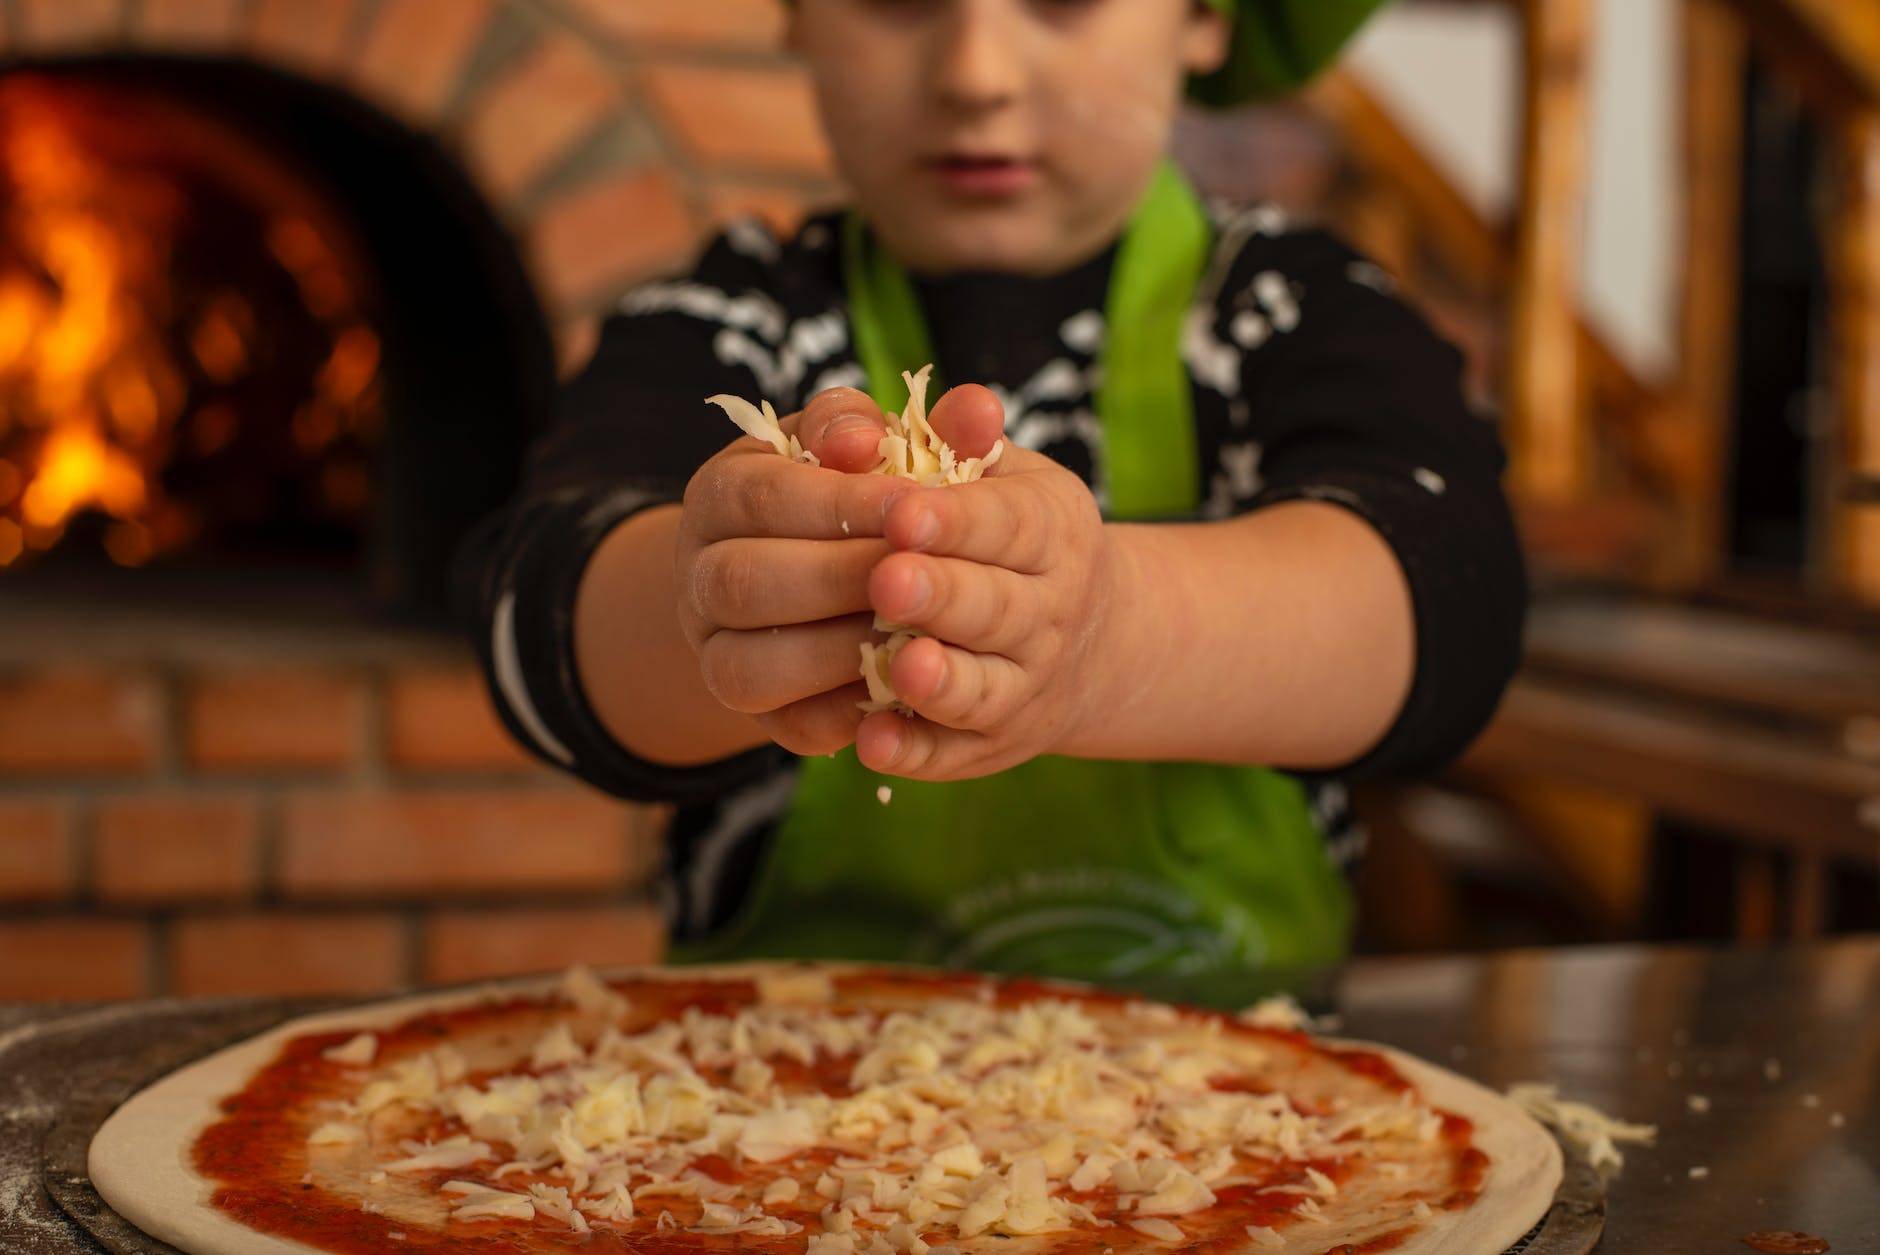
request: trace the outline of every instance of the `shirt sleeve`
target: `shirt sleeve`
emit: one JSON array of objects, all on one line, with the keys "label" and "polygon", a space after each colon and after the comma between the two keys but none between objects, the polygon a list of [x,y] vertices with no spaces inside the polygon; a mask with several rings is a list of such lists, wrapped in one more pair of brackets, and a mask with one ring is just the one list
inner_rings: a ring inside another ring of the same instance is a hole
[{"label": "shirt sleeve", "polygon": [[614,795],[647,801],[690,802],[719,795],[773,769],[780,751],[765,746],[720,762],[682,768],[651,763],[630,753],[607,732],[588,701],[575,667],[572,630],[576,595],[589,558],[608,533],[638,511],[679,501],[693,472],[737,434],[702,398],[721,391],[749,397],[761,393],[746,347],[784,320],[763,287],[767,276],[762,247],[734,246],[729,235],[714,242],[690,277],[636,288],[604,324],[591,362],[564,388],[553,425],[531,452],[522,488],[510,506],[472,533],[458,559],[458,602],[480,657],[496,709],[511,734],[537,756]]},{"label": "shirt sleeve", "polygon": [[1244,346],[1243,382],[1250,432],[1258,437],[1259,483],[1252,509],[1303,498],[1334,503],[1364,517],[1390,545],[1405,573],[1414,603],[1416,652],[1414,683],[1396,722],[1376,746],[1336,774],[1352,777],[1440,767],[1458,755],[1487,723],[1520,659],[1527,593],[1526,574],[1513,520],[1499,480],[1506,461],[1493,425],[1472,411],[1463,394],[1461,355],[1393,294],[1385,273],[1324,233],[1304,232],[1258,242],[1237,267],[1223,333]]}]

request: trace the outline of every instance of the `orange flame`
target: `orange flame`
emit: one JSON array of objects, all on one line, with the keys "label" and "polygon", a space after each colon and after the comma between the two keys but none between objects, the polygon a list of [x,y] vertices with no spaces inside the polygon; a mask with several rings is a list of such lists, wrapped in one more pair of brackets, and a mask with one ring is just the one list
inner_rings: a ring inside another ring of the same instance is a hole
[{"label": "orange flame", "polygon": [[[190,198],[183,182],[160,166],[116,161],[101,151],[68,98],[29,77],[0,84],[0,568],[55,544],[81,511],[107,515],[102,544],[113,561],[136,566],[196,531],[195,507],[166,493],[159,475],[178,452],[210,457],[232,444],[245,416],[222,395],[262,369],[255,310],[239,291],[214,292],[185,311],[172,283],[172,253]],[[302,450],[313,456],[347,432],[361,433],[371,421],[380,348],[377,336],[359,321],[357,290],[324,233],[285,195],[260,242],[297,284],[307,309],[331,329],[331,352],[310,381],[302,409],[332,416],[314,429],[299,421],[291,433]],[[248,188],[285,185],[250,159]]]}]

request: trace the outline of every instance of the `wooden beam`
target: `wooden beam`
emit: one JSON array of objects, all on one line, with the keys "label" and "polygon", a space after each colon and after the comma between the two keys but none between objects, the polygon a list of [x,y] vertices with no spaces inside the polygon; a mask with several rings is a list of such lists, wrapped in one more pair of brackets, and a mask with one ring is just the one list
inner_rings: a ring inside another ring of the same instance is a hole
[{"label": "wooden beam", "polygon": [[1872,490],[1880,481],[1880,103],[1847,115],[1838,128],[1839,174],[1831,230],[1833,252],[1831,325],[1836,365],[1836,394],[1840,432],[1841,474],[1835,513],[1835,568],[1841,590],[1868,604],[1880,604],[1880,494]]},{"label": "wooden beam", "polygon": [[1826,737],[1805,737],[1767,721],[1692,708],[1690,703],[1636,695],[1606,684],[1589,684],[1529,676],[1516,679],[1493,722],[1460,762],[1457,779],[1467,781],[1543,770],[1553,776],[1639,799],[1654,810],[1714,827],[1743,841],[1880,868],[1880,845],[1866,810],[1880,795],[1880,765],[1854,761]]},{"label": "wooden beam", "polygon": [[1420,144],[1405,132],[1391,112],[1351,70],[1335,68],[1316,81],[1304,97],[1311,109],[1338,129],[1353,163],[1376,179],[1394,187],[1414,210],[1430,236],[1433,249],[1467,283],[1483,296],[1498,290],[1511,270],[1512,233],[1491,221],[1458,191],[1450,176],[1428,157]]},{"label": "wooden beam", "polygon": [[1577,321],[1589,119],[1588,58],[1593,19],[1590,0],[1528,0],[1525,6],[1525,102],[1522,191],[1518,214],[1508,426],[1512,484],[1517,494],[1542,503],[1566,503],[1584,498],[1592,488],[1591,444],[1581,405]]},{"label": "wooden beam", "polygon": [[1715,576],[1723,564],[1723,516],[1728,442],[1733,425],[1734,382],[1740,290],[1739,250],[1746,42],[1741,18],[1726,0],[1684,0],[1683,129],[1685,174],[1679,322],[1680,356],[1679,379],[1660,461],[1673,472],[1670,486],[1676,498],[1666,574],[1687,587]]},{"label": "wooden beam", "polygon": [[1825,860],[1815,855],[1802,855],[1795,859],[1790,869],[1788,898],[1789,906],[1789,939],[1798,942],[1816,941],[1824,934],[1829,920],[1829,894],[1828,871]]},{"label": "wooden beam", "polygon": [[[1307,106],[1338,129],[1352,163],[1370,177],[1394,186],[1422,227],[1432,252],[1479,296],[1502,292],[1514,276],[1516,240],[1511,226],[1493,220],[1458,191],[1450,177],[1399,124],[1389,109],[1352,70],[1339,68],[1322,75],[1305,94]],[[1648,412],[1660,401],[1656,387],[1638,378],[1597,329],[1580,316],[1576,340],[1602,414],[1623,423]]]},{"label": "wooden beam", "polygon": [[1736,0],[1736,7],[1744,11],[1754,24],[1759,48],[1766,48],[1794,74],[1797,84],[1818,104],[1859,101],[1880,103],[1880,5],[1870,0]]},{"label": "wooden beam", "polygon": [[1741,945],[1767,945],[1775,939],[1778,906],[1775,856],[1767,851],[1741,847],[1733,854],[1734,904],[1734,941]]}]

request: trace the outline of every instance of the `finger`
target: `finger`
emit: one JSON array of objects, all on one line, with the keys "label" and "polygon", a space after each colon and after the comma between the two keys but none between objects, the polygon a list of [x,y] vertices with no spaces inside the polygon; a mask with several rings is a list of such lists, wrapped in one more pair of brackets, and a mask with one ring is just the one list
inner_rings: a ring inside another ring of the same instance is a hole
[{"label": "finger", "polygon": [[869,605],[882,617],[895,624],[918,628],[943,640],[974,651],[1015,654],[1024,646],[1034,645],[1039,623],[1039,592],[1033,579],[1004,568],[978,562],[901,552],[882,557],[865,579]]},{"label": "finger", "polygon": [[998,767],[992,759],[990,740],[981,733],[949,729],[920,718],[908,718],[892,712],[884,712],[866,716],[856,730],[857,755],[863,765],[879,773],[924,780],[953,780],[988,774]]},{"label": "finger", "polygon": [[880,462],[879,443],[887,429],[880,407],[865,393],[853,388],[840,387],[825,390],[813,397],[804,409],[797,434],[803,447],[818,458],[821,465],[830,469],[852,473],[871,470]]},{"label": "finger", "polygon": [[698,534],[706,542],[736,537],[774,537],[827,540],[882,536],[886,505],[914,487],[907,481],[888,476],[852,475],[790,462],[767,450],[741,448],[716,456],[693,477],[685,492],[685,508],[699,517]]},{"label": "finger", "polygon": [[893,548],[966,559],[1033,575],[1047,569],[1049,540],[1059,532],[1058,506],[1042,487],[1040,476],[1017,474],[967,484],[910,493],[888,504],[885,533]]},{"label": "finger", "polygon": [[[935,430],[960,458],[985,457],[1002,437],[1005,417],[1002,404],[995,393],[980,384],[963,384],[948,390],[931,409],[929,419]],[[996,473],[998,467],[996,463],[991,473]]]},{"label": "finger", "polygon": [[717,631],[707,638],[699,653],[700,672],[709,691],[724,707],[743,714],[761,714],[774,711],[803,699],[854,682],[860,666],[860,643],[870,638],[872,616],[858,615],[793,627]]},{"label": "finger", "polygon": [[811,623],[870,610],[868,584],[872,570],[888,550],[880,540],[828,541],[740,537],[715,542],[699,552],[691,567],[690,593],[694,609],[705,622],[717,628],[752,629]]},{"label": "finger", "polygon": [[889,673],[898,697],[922,717],[952,729],[987,732],[1004,724],[1018,711],[1029,689],[1024,670],[1010,659],[997,654],[972,653],[926,636],[910,642],[895,654]]},{"label": "finger", "polygon": [[805,757],[832,754],[854,742],[856,730],[863,716],[858,706],[869,697],[865,684],[859,682],[813,696],[757,717],[759,723],[777,744],[794,753]]}]

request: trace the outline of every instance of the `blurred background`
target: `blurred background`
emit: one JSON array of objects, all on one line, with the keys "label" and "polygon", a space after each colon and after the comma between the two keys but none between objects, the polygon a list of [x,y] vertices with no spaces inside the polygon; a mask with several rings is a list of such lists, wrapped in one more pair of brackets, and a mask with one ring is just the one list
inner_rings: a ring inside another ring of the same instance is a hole
[{"label": "blurred background", "polygon": [[[840,196],[804,80],[780,50],[776,0],[0,0],[0,998],[367,991],[560,965],[657,957],[656,813],[611,802],[535,769],[501,734],[443,608],[445,560],[465,528],[505,499],[562,374],[586,356],[598,318],[632,283],[681,269],[716,225],[754,213],[783,229]],[[1467,355],[1471,390],[1502,429],[1537,588],[1526,666],[1489,733],[1442,779],[1365,787],[1362,950],[1388,952],[1638,939],[1763,942],[1880,927],[1880,3],[1819,0],[1398,0],[1337,70],[1299,101],[1184,120],[1178,153],[1206,190],[1327,221],[1368,251]]]}]

